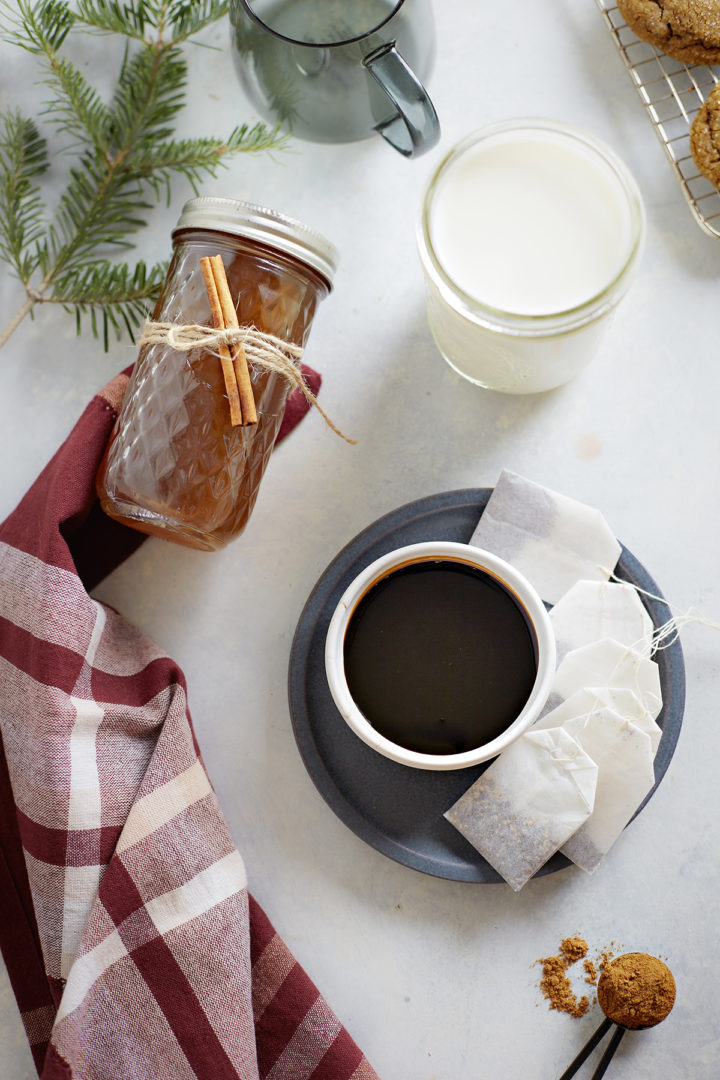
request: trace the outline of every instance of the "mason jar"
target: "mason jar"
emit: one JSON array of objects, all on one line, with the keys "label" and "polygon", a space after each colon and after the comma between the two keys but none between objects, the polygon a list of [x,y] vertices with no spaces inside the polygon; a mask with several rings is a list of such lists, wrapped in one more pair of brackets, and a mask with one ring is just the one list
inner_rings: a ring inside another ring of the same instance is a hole
[{"label": "mason jar", "polygon": [[[196,549],[219,550],[244,530],[252,511],[283,417],[290,384],[283,375],[258,365],[249,365],[258,421],[252,426],[232,426],[220,359],[213,352],[198,347],[183,353],[164,343],[142,346],[97,477],[97,491],[105,513],[131,527]],[[221,255],[240,327],[249,326],[301,348],[305,346],[317,306],[330,290],[337,261],[337,250],[323,236],[303,224],[273,210],[228,198],[204,197],[187,201],[172,235],[173,254],[153,316],[154,322],[211,325],[209,300],[200,263],[201,257]]]},{"label": "mason jar", "polygon": [[630,172],[612,150],[588,133],[558,121],[531,118],[498,123],[469,135],[450,152],[435,171],[426,187],[418,228],[418,246],[425,279],[428,322],[439,351],[454,370],[477,386],[507,393],[525,394],[551,390],[576,376],[594,357],[616,309],[631,284],[642,249],[645,220],[640,192]]}]

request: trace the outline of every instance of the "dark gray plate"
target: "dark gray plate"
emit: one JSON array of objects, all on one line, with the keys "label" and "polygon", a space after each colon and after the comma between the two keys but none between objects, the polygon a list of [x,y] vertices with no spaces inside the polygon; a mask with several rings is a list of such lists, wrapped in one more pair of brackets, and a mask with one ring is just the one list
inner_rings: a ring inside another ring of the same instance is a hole
[{"label": "dark gray plate", "polygon": [[[355,834],[382,853],[411,868],[443,878],[471,882],[500,882],[500,876],[442,816],[489,764],[445,772],[421,771],[391,762],[363,743],[347,726],[334,705],[326,680],[324,662],[325,638],[332,613],[347,586],[365,566],[387,552],[404,545],[429,540],[468,542],[491,494],[491,489],[469,489],[436,494],[403,506],[379,519],[358,535],[337,556],[322,575],[305,605],[294,636],[289,673],[289,701],[295,737],[307,770],[326,803]],[[651,797],[668,768],[680,733],[685,697],[684,664],[679,640],[657,654],[664,706],[657,722],[664,731],[655,760],[655,786],[642,805]],[[656,627],[662,625],[671,615],[655,583],[634,556],[624,546],[616,574],[659,599],[641,597]],[[570,865],[565,857],[557,853],[539,872],[540,876]]]}]

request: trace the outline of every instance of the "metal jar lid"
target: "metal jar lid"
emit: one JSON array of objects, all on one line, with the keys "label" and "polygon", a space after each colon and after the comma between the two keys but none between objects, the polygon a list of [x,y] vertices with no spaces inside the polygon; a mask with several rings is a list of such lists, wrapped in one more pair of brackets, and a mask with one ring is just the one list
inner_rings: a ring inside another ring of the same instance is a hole
[{"label": "metal jar lid", "polygon": [[243,201],[224,197],[206,196],[186,201],[174,231],[187,228],[211,229],[256,240],[286,253],[311,267],[323,276],[331,286],[337,266],[339,254],[335,246],[321,234],[300,222],[271,209]]}]

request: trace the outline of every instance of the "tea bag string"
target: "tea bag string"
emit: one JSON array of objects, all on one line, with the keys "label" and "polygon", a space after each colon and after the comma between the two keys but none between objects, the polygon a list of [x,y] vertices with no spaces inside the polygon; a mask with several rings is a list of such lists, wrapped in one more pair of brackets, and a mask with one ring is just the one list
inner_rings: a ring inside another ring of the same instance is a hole
[{"label": "tea bag string", "polygon": [[[651,638],[650,645],[652,654],[672,646],[678,638],[681,627],[694,623],[705,626],[714,630],[720,631],[720,623],[713,621],[691,607],[687,612],[672,616],[666,621],[654,629]],[[663,604],[672,612],[674,605],[670,604],[666,598],[655,594],[634,583],[630,583],[616,575],[614,571],[603,571],[609,573],[609,579],[619,584],[631,584],[636,591],[648,598]],[[646,644],[646,639],[641,639],[637,644]]]},{"label": "tea bag string", "polygon": [[197,324],[178,324],[146,320],[138,346],[153,345],[164,345],[184,354],[195,349],[203,349],[217,355],[218,348],[222,345],[230,347],[239,343],[243,345],[248,362],[284,377],[293,389],[300,390],[310,405],[316,409],[333,432],[349,444],[356,445],[356,441],[346,436],[334,423],[320,405],[315,395],[304,381],[299,365],[304,349],[251,326],[242,326],[238,328],[217,329]]},{"label": "tea bag string", "polygon": [[[654,629],[649,642],[651,656],[660,651],[671,647],[679,637],[680,629],[684,626],[691,624],[698,624],[720,632],[720,623],[712,620],[691,608],[684,613],[676,615],[672,614],[670,618]],[[640,594],[663,605],[672,613],[675,607],[664,597],[655,594],[634,583],[620,577],[614,571],[598,563],[596,568],[611,581],[625,585],[629,584]],[[646,637],[638,639],[634,648],[649,644]]]}]

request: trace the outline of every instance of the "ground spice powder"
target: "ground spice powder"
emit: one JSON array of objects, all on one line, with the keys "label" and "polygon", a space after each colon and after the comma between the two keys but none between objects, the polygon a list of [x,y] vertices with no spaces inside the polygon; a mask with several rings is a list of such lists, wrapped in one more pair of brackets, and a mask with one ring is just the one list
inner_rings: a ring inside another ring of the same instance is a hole
[{"label": "ground spice powder", "polygon": [[593,960],[588,956],[589,946],[581,936],[575,935],[561,940],[557,955],[538,959],[537,963],[542,965],[542,974],[539,985],[541,991],[548,1003],[550,1009],[563,1012],[575,1018],[583,1017],[590,1008],[590,998],[587,993],[578,995],[575,991],[568,974],[569,969],[582,960],[584,973],[584,983],[594,987],[598,981],[598,970],[602,971],[612,958],[612,952],[608,949],[604,950]]},{"label": "ground spice powder", "polygon": [[628,953],[615,959],[603,968],[597,990],[598,1001],[604,1013],[614,1022],[624,1027],[632,1029],[654,1026],[664,1020],[675,1004],[676,986],[672,973],[663,961],[653,956],[642,953]]},{"label": "ground spice powder", "polygon": [[597,985],[598,973],[596,965],[592,960],[586,958],[584,961],[585,981],[592,985]]},{"label": "ground spice powder", "polygon": [[580,936],[563,939],[560,946],[559,955],[543,958],[537,962],[543,965],[540,986],[541,991],[549,1003],[550,1008],[566,1013],[576,1018],[583,1016],[588,1011],[590,1003],[587,995],[577,997],[567,974],[568,968],[585,957],[588,951],[588,945]]}]

